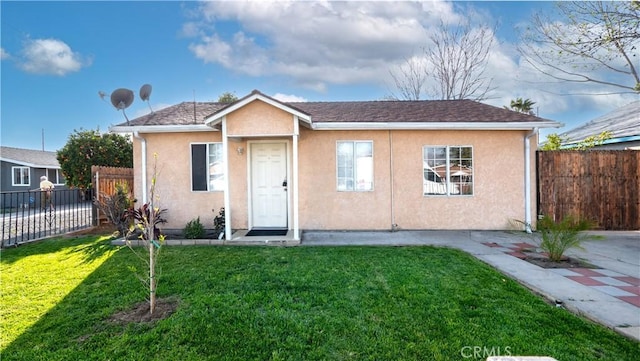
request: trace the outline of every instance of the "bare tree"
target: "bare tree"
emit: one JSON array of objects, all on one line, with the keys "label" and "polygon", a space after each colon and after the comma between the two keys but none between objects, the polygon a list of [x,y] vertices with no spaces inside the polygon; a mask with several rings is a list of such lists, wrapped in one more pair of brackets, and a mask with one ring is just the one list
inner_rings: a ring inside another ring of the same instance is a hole
[{"label": "bare tree", "polygon": [[447,100],[460,99],[485,100],[493,89],[491,85],[492,79],[486,77],[485,72],[488,62],[489,53],[492,47],[494,38],[492,29],[485,26],[474,28],[467,24],[453,28],[448,28],[441,22],[439,32],[430,36],[431,46],[425,49],[425,54],[433,71],[433,77],[436,83],[435,96],[440,99]]},{"label": "bare tree", "polygon": [[[397,72],[390,71],[395,87],[403,100],[419,100],[422,93],[426,93],[432,98],[446,100],[462,99],[485,100],[493,89],[491,85],[492,79],[485,76],[489,55],[493,42],[493,30],[485,26],[473,28],[469,24],[450,27],[441,22],[437,32],[429,36],[429,42],[423,49],[423,58],[416,57],[408,58],[399,68]],[[427,83],[436,84],[429,90],[424,88]],[[391,98],[398,99],[396,95],[392,93]]]},{"label": "bare tree", "polygon": [[531,25],[522,35],[522,44],[519,49],[522,56],[538,71],[559,81],[599,84],[619,89],[619,92],[640,92],[640,79],[636,68],[638,63],[638,48],[640,44],[640,1],[591,1],[557,2],[557,8],[563,21],[552,21],[547,15],[535,14]]},{"label": "bare tree", "polygon": [[423,89],[428,76],[428,68],[424,59],[413,57],[410,58],[405,58],[405,63],[399,67],[397,72],[390,70],[390,74],[394,82],[395,87],[399,93],[400,97],[396,96],[392,90],[390,97],[391,99],[416,100],[420,100]]}]

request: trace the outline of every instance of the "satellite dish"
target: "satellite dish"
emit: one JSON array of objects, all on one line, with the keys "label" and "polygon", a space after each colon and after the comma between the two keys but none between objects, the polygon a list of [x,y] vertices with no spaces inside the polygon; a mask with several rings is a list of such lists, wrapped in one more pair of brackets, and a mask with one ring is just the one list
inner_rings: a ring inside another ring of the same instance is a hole
[{"label": "satellite dish", "polygon": [[123,88],[119,88],[111,93],[111,102],[114,107],[119,110],[122,110],[126,120],[129,125],[129,119],[128,119],[124,110],[132,104],[134,99],[134,94],[131,90]]},{"label": "satellite dish", "polygon": [[148,101],[151,94],[152,88],[153,87],[149,84],[144,84],[140,89],[140,98],[144,101]]},{"label": "satellite dish", "polygon": [[131,90],[123,88],[119,88],[112,92],[111,97],[111,102],[114,107],[119,110],[123,110],[130,106],[133,102],[134,98],[134,94]]},{"label": "satellite dish", "polygon": [[152,91],[152,86],[149,84],[144,84],[140,89],[139,93],[140,97],[143,101],[146,101],[149,107],[151,112],[153,113],[153,111],[149,103],[149,99]]}]

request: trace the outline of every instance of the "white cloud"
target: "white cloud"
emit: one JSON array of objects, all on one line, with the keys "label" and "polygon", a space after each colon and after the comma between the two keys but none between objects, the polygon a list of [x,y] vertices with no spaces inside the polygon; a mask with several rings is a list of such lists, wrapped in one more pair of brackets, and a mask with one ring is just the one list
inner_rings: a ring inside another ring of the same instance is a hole
[{"label": "white cloud", "polygon": [[0,48],[0,60],[4,60],[10,58],[10,54],[3,49],[5,48]]},{"label": "white cloud", "polygon": [[195,54],[197,58],[201,58],[206,63],[218,63],[226,67],[233,67],[233,63],[231,58],[232,48],[229,44],[219,39],[217,35],[207,36],[202,38],[200,44],[193,44],[188,48]]},{"label": "white cloud", "polygon": [[22,50],[22,58],[19,65],[22,69],[30,73],[63,76],[69,73],[78,71],[84,66],[90,65],[91,61],[83,59],[81,55],[72,51],[70,47],[62,41],[55,39],[29,39]]},{"label": "white cloud", "polygon": [[[481,5],[439,1],[412,2],[360,1],[335,2],[330,1],[216,1],[199,4],[195,17],[183,25],[183,34],[194,39],[189,48],[196,57],[207,63],[215,64],[242,75],[284,77],[296,86],[320,92],[327,92],[330,85],[365,85],[387,90],[392,83],[389,71],[405,62],[409,58],[420,55],[430,33],[437,30],[439,24],[459,24],[467,21],[491,26],[495,21],[486,9],[479,9]],[[501,107],[518,97],[534,100],[541,114],[552,119],[557,115],[577,109],[609,111],[616,104],[624,105],[629,95],[600,96],[596,95],[573,96],[567,94],[583,92],[584,84],[558,83],[545,76],[521,59],[515,44],[504,41],[496,36],[485,76],[494,79],[492,83],[496,88],[487,103]],[[593,93],[598,93],[597,87],[590,86]],[[514,29],[506,29],[502,32],[513,33]]]},{"label": "white cloud", "polygon": [[436,23],[440,21],[446,24],[456,24],[461,22],[465,20],[465,17],[457,13],[452,6],[450,2],[438,1],[424,1],[422,4],[422,9],[430,19],[430,22]]},{"label": "white cloud", "polygon": [[307,102],[306,98],[294,95],[283,94],[281,93],[277,93],[271,97],[282,102]]},{"label": "white cloud", "polygon": [[[380,75],[380,70],[422,46],[426,38],[426,27],[437,23],[441,17],[456,18],[450,3],[376,2],[299,2],[289,1],[267,2],[207,2],[201,5],[201,18],[187,24],[185,32],[192,34],[203,34],[189,47],[195,56],[206,62],[218,64],[235,72],[255,76],[285,75],[291,77],[299,85],[318,90],[326,89],[327,84],[341,84],[366,83]],[[242,30],[227,36],[213,30],[217,21],[236,21]],[[200,24],[198,29],[193,28],[196,23]]]},{"label": "white cloud", "polygon": [[184,24],[183,24],[182,28],[179,34],[186,37],[195,37],[199,35],[201,35],[201,31],[199,29],[199,25],[196,23],[192,22],[188,22]]}]

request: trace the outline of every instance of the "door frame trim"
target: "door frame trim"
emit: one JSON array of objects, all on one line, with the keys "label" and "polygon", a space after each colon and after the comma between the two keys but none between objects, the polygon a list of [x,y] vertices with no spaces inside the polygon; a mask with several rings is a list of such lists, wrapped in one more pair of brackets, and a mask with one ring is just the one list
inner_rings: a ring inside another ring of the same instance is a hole
[{"label": "door frame trim", "polygon": [[247,140],[247,155],[246,159],[247,163],[247,213],[248,217],[247,221],[248,229],[253,229],[253,221],[252,192],[252,175],[253,171],[252,166],[252,145],[257,143],[268,144],[285,144],[285,155],[286,175],[288,183],[286,201],[287,217],[287,229],[292,229],[292,218],[291,193],[291,147],[291,143],[290,139],[275,138],[271,139]]}]

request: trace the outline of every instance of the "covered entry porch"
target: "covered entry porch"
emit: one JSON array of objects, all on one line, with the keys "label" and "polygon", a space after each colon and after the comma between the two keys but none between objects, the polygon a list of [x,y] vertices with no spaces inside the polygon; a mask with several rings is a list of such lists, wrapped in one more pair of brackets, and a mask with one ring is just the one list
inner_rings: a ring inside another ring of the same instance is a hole
[{"label": "covered entry porch", "polygon": [[299,198],[298,175],[300,123],[309,127],[311,119],[308,115],[263,95],[257,91],[205,119],[205,124],[221,130],[225,180],[224,195],[225,219],[225,240],[236,242],[300,242],[299,213]]}]

